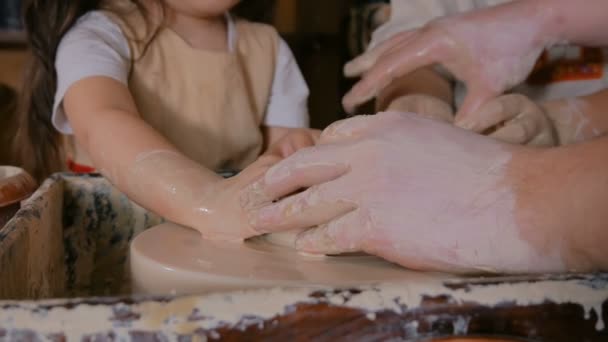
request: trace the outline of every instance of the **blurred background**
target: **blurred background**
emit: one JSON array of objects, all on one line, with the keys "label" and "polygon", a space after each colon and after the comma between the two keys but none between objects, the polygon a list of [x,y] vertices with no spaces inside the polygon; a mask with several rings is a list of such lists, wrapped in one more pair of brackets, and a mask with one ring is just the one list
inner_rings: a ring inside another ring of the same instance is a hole
[{"label": "blurred background", "polygon": [[[340,104],[340,99],[350,86],[352,81],[344,79],[341,72],[343,64],[359,51],[364,49],[377,4],[387,3],[387,0],[243,0],[238,10],[260,21],[266,22],[275,26],[291,46],[311,90],[310,109],[313,128],[322,128],[345,116]],[[26,53],[25,36],[21,30],[20,17],[20,0],[0,0],[0,83],[19,90],[21,77],[25,66]],[[7,113],[6,106],[13,106],[13,101],[9,99],[11,92],[3,88],[0,92],[0,111],[6,120]]]},{"label": "blurred background", "polygon": [[[346,116],[341,106],[341,98],[354,82],[342,77],[342,65],[355,55],[364,50],[370,35],[377,22],[387,18],[386,11],[388,0],[244,0],[236,10],[247,17],[274,25],[292,48],[294,53],[311,91],[309,105],[312,127],[323,129],[329,124]],[[11,116],[15,114],[16,98],[19,90],[22,86],[21,79],[26,66],[27,48],[20,18],[20,5],[22,0],[0,0],[0,165],[3,160],[5,141],[12,139]]]}]

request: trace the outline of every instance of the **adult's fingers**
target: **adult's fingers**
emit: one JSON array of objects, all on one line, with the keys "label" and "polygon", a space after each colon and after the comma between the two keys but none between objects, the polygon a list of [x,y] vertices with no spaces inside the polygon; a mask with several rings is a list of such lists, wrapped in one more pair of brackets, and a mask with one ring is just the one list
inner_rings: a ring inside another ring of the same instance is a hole
[{"label": "adult's fingers", "polygon": [[300,193],[285,198],[278,202],[254,211],[250,213],[250,221],[252,226],[258,231],[262,233],[278,232],[299,229],[303,229],[320,225],[325,223],[355,209],[356,205],[337,198],[337,192],[332,192],[331,183],[314,186]]},{"label": "adult's fingers", "polygon": [[303,232],[299,234],[296,240],[296,249],[303,252],[314,254],[338,254],[362,251],[365,237],[369,232],[367,231],[363,216],[359,210],[355,210],[318,227]]},{"label": "adult's fingers", "polygon": [[354,112],[357,106],[366,102],[373,98],[396,78],[422,67],[435,64],[436,60],[434,58],[438,44],[433,41],[436,39],[434,34],[417,33],[413,37],[392,47],[391,51],[380,56],[374,66],[369,69],[362,78],[344,97],[342,101],[344,109],[350,113]]},{"label": "adult's fingers", "polygon": [[467,129],[471,129],[482,116],[477,113],[484,105],[491,102],[491,100],[500,95],[500,92],[495,91],[481,84],[475,83],[475,80],[464,80],[467,84],[467,93],[462,104],[458,110],[454,120],[455,125]]},{"label": "adult's fingers", "polygon": [[368,131],[373,123],[373,115],[360,115],[350,118],[334,122],[323,131],[319,140],[319,144],[326,144],[339,142],[360,136],[364,133]]},{"label": "adult's fingers", "polygon": [[360,115],[333,123],[324,130],[319,140],[319,144],[327,144],[343,142],[349,140],[355,140],[360,138],[367,133],[385,126],[395,120],[403,119],[403,113],[393,112],[383,112],[375,115]]},{"label": "adult's fingers", "polygon": [[[241,203],[265,203],[269,201],[276,200],[293,193],[299,190],[330,181],[339,177],[346,173],[350,169],[348,164],[339,162],[340,154],[332,145],[323,145],[300,150],[290,157],[281,161],[268,170],[263,177],[242,190]],[[246,208],[251,208],[256,207],[248,204]]]},{"label": "adult's fingers", "polygon": [[239,175],[244,183],[248,183],[252,182],[257,179],[261,177],[270,167],[278,163],[281,159],[279,156],[271,154],[266,154],[261,156],[254,162],[242,171]]},{"label": "adult's fingers", "polygon": [[471,113],[464,118],[459,120],[457,124],[458,126],[480,133],[501,123],[512,119],[521,114],[526,109],[522,107],[525,105],[520,95],[511,94],[495,98],[484,104],[476,111]]},{"label": "adult's fingers", "polygon": [[273,198],[266,196],[263,192],[258,191],[259,185],[262,181],[264,175],[272,165],[277,164],[281,159],[277,155],[267,154],[261,156],[238,175],[240,182],[244,186],[239,199],[241,208],[248,210],[259,207],[271,202]]},{"label": "adult's fingers", "polygon": [[357,77],[361,75],[372,67],[382,55],[404,41],[408,39],[416,32],[412,30],[397,34],[377,46],[372,48],[361,55],[355,58],[346,64],[345,64],[343,72],[346,77]]}]

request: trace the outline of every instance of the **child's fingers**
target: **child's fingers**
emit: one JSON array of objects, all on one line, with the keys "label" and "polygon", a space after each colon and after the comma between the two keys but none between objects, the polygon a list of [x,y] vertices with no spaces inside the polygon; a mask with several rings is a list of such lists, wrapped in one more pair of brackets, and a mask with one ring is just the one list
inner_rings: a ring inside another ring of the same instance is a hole
[{"label": "child's fingers", "polygon": [[281,158],[281,159],[286,158],[294,154],[298,150],[315,145],[317,138],[320,132],[312,130],[301,130],[290,133],[278,141],[265,152],[265,155],[272,155]]},{"label": "child's fingers", "polygon": [[296,152],[299,148],[302,148],[294,144],[294,142],[290,141],[286,141],[285,143],[280,146],[280,150],[281,158],[286,158],[290,156]]},{"label": "child's fingers", "polygon": [[279,144],[274,144],[268,148],[263,154],[261,157],[269,157],[282,158],[283,153],[281,149],[281,145]]}]

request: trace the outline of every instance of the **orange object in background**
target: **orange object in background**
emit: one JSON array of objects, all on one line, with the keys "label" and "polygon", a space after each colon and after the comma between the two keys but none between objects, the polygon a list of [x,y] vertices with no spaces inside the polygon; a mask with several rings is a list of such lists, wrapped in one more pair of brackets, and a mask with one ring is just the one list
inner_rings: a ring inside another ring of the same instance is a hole
[{"label": "orange object in background", "polygon": [[71,172],[79,174],[95,173],[96,169],[92,167],[76,163],[72,159],[68,159],[67,164],[68,164],[68,168]]},{"label": "orange object in background", "polygon": [[600,48],[593,48],[570,46],[565,46],[561,47],[556,47],[544,52],[539,58],[532,72],[527,81],[530,85],[546,85],[554,83],[569,81],[581,81],[602,79],[604,72],[604,65],[605,61],[604,54],[604,50]]}]

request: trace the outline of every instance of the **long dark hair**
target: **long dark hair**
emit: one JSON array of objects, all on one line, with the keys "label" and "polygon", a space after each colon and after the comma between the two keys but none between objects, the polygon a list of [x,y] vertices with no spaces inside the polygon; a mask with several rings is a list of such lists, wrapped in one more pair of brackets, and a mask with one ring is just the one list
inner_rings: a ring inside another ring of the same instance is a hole
[{"label": "long dark hair", "polygon": [[[53,173],[64,170],[66,166],[63,150],[62,137],[54,128],[51,121],[51,116],[55,93],[57,89],[57,74],[55,68],[55,64],[57,49],[61,40],[81,16],[88,12],[102,7],[104,0],[25,0],[23,4],[23,20],[26,31],[30,55],[26,68],[20,104],[16,135],[11,149],[14,163],[25,169],[40,182]],[[143,11],[146,11],[140,0],[130,0]]]},{"label": "long dark hair", "polygon": [[[20,105],[16,136],[13,142],[12,153],[15,164],[21,166],[40,182],[51,174],[65,169],[62,140],[61,136],[54,128],[51,121],[51,114],[56,90],[57,76],[55,68],[56,53],[60,41],[81,16],[90,11],[101,8],[104,1],[100,0],[25,0],[23,4],[23,19],[31,55],[28,62],[24,81],[22,99]],[[269,22],[272,14],[271,7],[275,0],[243,0],[235,9],[236,14],[250,20]],[[143,11],[146,11],[140,0],[130,0]]]},{"label": "long dark hair", "polygon": [[56,89],[57,76],[55,68],[55,57],[59,43],[65,34],[84,13],[99,8],[101,0],[60,1],[38,0],[25,0],[23,4],[23,17],[30,53],[23,84],[22,100],[20,104],[20,114],[13,150],[17,164],[27,170],[38,180],[42,180],[52,173],[64,169],[65,162],[62,157],[62,150],[61,137],[51,124],[51,115]]}]

